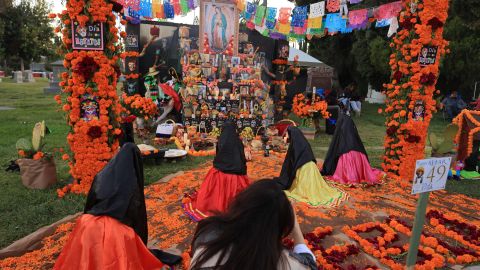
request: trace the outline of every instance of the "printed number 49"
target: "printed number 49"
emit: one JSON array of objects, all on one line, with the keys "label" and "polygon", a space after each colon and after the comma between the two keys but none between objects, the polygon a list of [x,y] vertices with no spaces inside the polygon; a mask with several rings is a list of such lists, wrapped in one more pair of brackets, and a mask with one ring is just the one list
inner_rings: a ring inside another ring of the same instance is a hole
[{"label": "printed number 49", "polygon": [[447,171],[446,166],[443,165],[438,167],[433,167],[431,171],[430,172],[429,176],[426,178],[430,180],[430,182],[433,182],[434,177],[435,179],[435,171],[436,173],[436,174],[441,175],[436,179],[442,179],[446,172]]}]

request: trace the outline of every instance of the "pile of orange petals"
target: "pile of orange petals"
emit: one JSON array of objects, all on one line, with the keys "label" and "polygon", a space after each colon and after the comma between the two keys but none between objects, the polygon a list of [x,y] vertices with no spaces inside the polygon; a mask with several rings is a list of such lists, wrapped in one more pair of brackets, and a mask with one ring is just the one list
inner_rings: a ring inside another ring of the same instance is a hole
[{"label": "pile of orange petals", "polygon": [[[345,269],[353,264],[363,269],[387,268],[396,269],[404,268],[405,257],[401,255],[403,250],[408,249],[409,238],[415,212],[417,197],[410,194],[411,186],[401,187],[397,181],[387,181],[382,185],[365,188],[343,188],[351,198],[336,208],[310,208],[303,204],[294,204],[302,230],[306,233],[322,234],[321,227],[332,233],[320,243],[323,248],[332,252],[346,245],[354,245],[360,249],[359,254],[349,255],[343,260],[341,267]],[[211,161],[204,165],[177,175],[165,183],[161,182],[145,187],[145,192],[149,229],[149,244],[154,247],[165,249],[175,247],[181,251],[187,268],[190,257],[188,251],[196,225],[183,213],[182,202],[185,195],[198,189],[211,166]],[[421,243],[421,254],[418,269],[438,269],[444,265],[466,264],[480,260],[480,243],[468,239],[446,227],[435,226],[437,220],[430,218],[425,228]],[[431,194],[429,210],[439,210],[446,218],[463,222],[478,229],[480,225],[478,214],[480,210],[480,200],[461,195],[439,191]],[[65,242],[64,235],[72,228],[70,224],[61,227],[53,236],[46,238],[43,247],[38,250],[17,258],[8,258],[0,261],[0,269],[50,269]],[[263,157],[263,153],[253,151],[253,160],[248,163],[248,176],[253,181],[278,176],[283,160],[282,154]],[[319,264],[329,265],[329,269],[338,269],[328,256],[317,257]],[[51,239],[61,239],[56,242]],[[333,182],[328,183],[335,186]],[[455,246],[457,250],[452,251]]]}]

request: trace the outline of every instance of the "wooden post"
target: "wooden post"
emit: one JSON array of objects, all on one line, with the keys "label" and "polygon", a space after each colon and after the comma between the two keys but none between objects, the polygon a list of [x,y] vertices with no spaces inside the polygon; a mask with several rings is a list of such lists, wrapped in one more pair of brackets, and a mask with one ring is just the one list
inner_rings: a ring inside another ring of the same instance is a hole
[{"label": "wooden post", "polygon": [[427,205],[428,203],[430,192],[420,193],[416,210],[414,223],[410,240],[409,248],[408,252],[406,265],[408,270],[412,269],[413,270],[415,266],[417,259],[418,249],[420,244],[420,240],[422,232],[425,219]]}]

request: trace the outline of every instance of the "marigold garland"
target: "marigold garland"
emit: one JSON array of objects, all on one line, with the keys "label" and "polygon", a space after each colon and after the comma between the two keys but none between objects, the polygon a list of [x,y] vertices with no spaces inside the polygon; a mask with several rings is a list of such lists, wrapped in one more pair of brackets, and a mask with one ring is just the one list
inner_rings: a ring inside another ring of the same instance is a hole
[{"label": "marigold garland", "polygon": [[[60,197],[64,196],[67,191],[86,194],[89,189],[94,177],[107,163],[113,156],[118,148],[118,137],[121,133],[119,126],[121,109],[116,92],[117,88],[117,81],[120,75],[120,71],[118,67],[119,53],[121,46],[117,44],[119,40],[118,30],[115,26],[116,18],[112,11],[113,5],[108,0],[70,0],[66,2],[66,9],[58,14],[50,14],[51,19],[58,16],[62,25],[64,62],[67,72],[62,74],[61,86],[65,97],[55,96],[57,103],[63,104],[62,108],[68,115],[67,120],[72,129],[67,137],[73,155],[70,161],[70,173],[74,179],[74,183],[67,186],[57,192]],[[89,23],[96,23],[100,22],[104,24],[104,37],[105,49],[101,51],[72,50],[72,24],[75,20],[83,26]],[[85,119],[82,115],[82,99],[87,96],[98,104],[98,110],[94,119]]]},{"label": "marigold garland", "polygon": [[[384,85],[387,97],[386,108],[383,110],[386,116],[387,133],[384,144],[385,150],[382,167],[390,178],[407,181],[412,177],[416,160],[423,158],[427,131],[433,113],[436,109],[433,96],[436,91],[435,86],[439,73],[439,62],[446,52],[447,41],[443,39],[443,27],[448,15],[448,0],[419,1],[416,11],[412,14],[410,6],[413,1],[409,0],[403,0],[403,10],[400,16],[400,29],[390,46],[395,50],[390,57],[390,64],[392,72],[391,82]],[[423,66],[418,61],[420,53],[425,46],[437,46],[437,52],[435,64]],[[416,102],[422,102],[425,109],[423,120],[415,121],[412,112]]]},{"label": "marigold garland", "polygon": [[[474,135],[475,137],[480,131],[480,122],[474,116],[480,116],[480,111],[463,110],[456,118],[454,118],[452,122],[458,126],[459,128],[454,141],[458,144],[458,155],[457,159],[462,160],[467,157],[471,155],[473,148]],[[469,130],[467,135],[465,134],[467,129],[469,128],[467,121],[467,119],[472,123],[474,127]]]}]

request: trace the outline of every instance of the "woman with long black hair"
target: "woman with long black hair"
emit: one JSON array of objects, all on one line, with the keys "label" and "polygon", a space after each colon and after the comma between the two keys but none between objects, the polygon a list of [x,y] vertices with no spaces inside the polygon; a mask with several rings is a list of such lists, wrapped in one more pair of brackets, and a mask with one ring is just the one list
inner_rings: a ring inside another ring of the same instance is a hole
[{"label": "woman with long black hair", "polygon": [[289,126],[287,130],[287,139],[289,145],[280,175],[276,180],[285,191],[288,197],[296,201],[302,202],[312,207],[330,207],[335,206],[347,199],[347,194],[340,190],[329,185],[323,178],[316,163],[316,159],[309,143],[303,134],[301,130],[294,126]]},{"label": "woman with long black hair", "polygon": [[247,170],[244,146],[237,132],[234,123],[230,121],[226,121],[222,126],[222,132],[218,140],[215,158],[213,162],[213,166],[208,173],[198,192],[189,196],[183,206],[186,213],[192,220],[198,221],[210,216],[224,212],[228,207],[229,203],[233,200],[235,196],[249,185],[250,181],[247,175]]},{"label": "woman with long black hair", "polygon": [[[293,209],[286,195],[275,181],[269,180],[260,180],[250,186],[238,195],[224,214],[207,218],[199,223],[192,244],[192,259],[191,270],[204,270],[208,269],[223,270],[239,270],[252,269],[273,270],[293,269],[298,270],[317,269],[314,255],[306,246]],[[282,245],[282,239],[291,234],[294,239],[295,247],[292,253],[288,251]]]},{"label": "woman with long black hair", "polygon": [[95,178],[88,195],[84,213],[77,221],[76,225],[56,262],[54,269],[99,270],[124,270],[135,269],[144,270],[149,269],[153,270],[163,269],[164,265],[174,265],[180,262],[181,257],[173,255],[157,250],[151,250],[147,249],[148,234],[146,208],[144,197],[144,177],[140,151],[133,143],[126,143],[119,152]]}]

